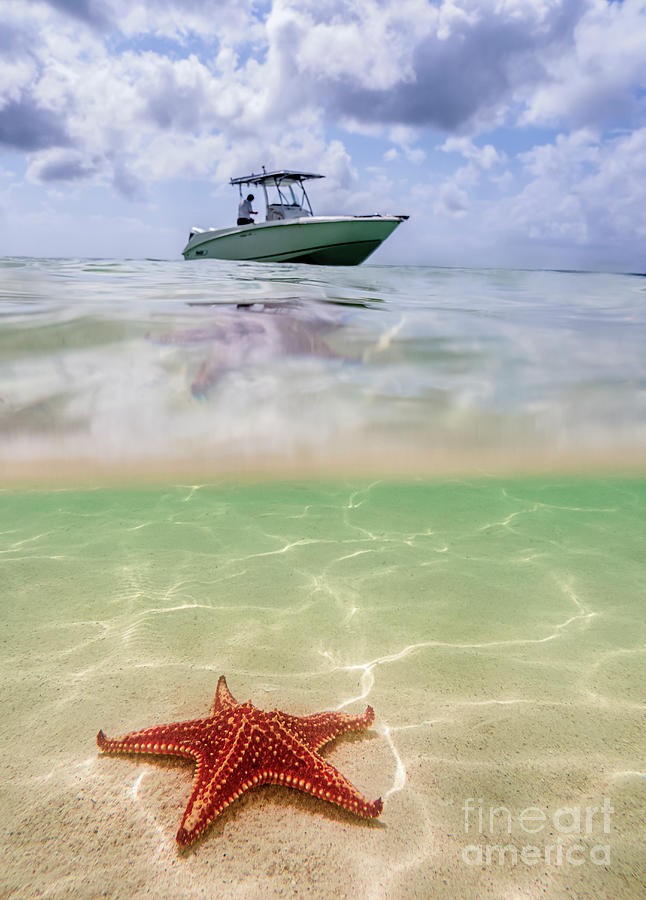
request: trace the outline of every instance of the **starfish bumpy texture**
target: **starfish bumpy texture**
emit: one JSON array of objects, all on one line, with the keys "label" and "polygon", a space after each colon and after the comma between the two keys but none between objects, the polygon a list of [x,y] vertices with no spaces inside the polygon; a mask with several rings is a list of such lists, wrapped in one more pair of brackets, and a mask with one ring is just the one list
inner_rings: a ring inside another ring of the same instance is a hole
[{"label": "starfish bumpy texture", "polygon": [[356,716],[335,712],[326,712],[302,717],[292,716],[277,710],[265,712],[248,702],[239,704],[230,693],[222,675],[218,682],[212,714],[206,718],[148,728],[109,740],[100,730],[97,736],[97,745],[105,753],[170,755],[191,758],[196,764],[193,789],[176,836],[178,844],[185,846],[197,839],[223,810],[244,792],[258,785],[270,783],[286,785],[327,800],[363,817],[370,818],[379,817],[383,807],[381,798],[371,803],[337,770],[318,755],[317,751],[325,744],[342,733],[365,729],[374,721],[374,711],[369,705],[364,714]]}]

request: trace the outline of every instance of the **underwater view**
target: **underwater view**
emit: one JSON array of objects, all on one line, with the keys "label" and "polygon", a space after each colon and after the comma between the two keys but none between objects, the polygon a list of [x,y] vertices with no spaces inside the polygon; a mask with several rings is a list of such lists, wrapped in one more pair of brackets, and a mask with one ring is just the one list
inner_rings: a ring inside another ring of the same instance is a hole
[{"label": "underwater view", "polygon": [[[646,279],[636,275],[383,266],[342,269],[253,263],[15,259],[0,260],[0,578],[2,585],[2,851],[0,895],[8,897],[309,897],[318,898],[643,897],[645,889],[646,625]],[[191,757],[188,734],[213,737],[220,772]],[[155,736],[121,739],[167,723],[190,723]]]}]

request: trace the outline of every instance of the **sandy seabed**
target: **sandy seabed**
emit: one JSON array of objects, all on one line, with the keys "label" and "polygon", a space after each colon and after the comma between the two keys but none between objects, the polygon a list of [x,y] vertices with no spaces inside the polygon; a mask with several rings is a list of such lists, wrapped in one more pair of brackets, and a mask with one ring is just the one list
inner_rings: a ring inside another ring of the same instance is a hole
[{"label": "sandy seabed", "polygon": [[[196,485],[158,490],[5,491],[2,495],[3,650],[0,667],[4,689],[0,747],[3,768],[0,894],[7,897],[329,897],[372,898],[643,897],[646,887],[643,841],[646,801],[644,566],[646,483],[638,479],[479,479],[434,483]],[[370,702],[377,715],[370,731],[332,741],[321,753],[370,799],[384,797],[382,818],[367,822],[298,791],[276,787],[254,789],[232,804],[195,845],[180,851],[174,839],[191,786],[192,766],[183,761],[100,756],[94,740],[99,727],[111,736],[158,723],[207,716],[220,673],[238,699],[300,715],[336,708],[358,713]]]}]

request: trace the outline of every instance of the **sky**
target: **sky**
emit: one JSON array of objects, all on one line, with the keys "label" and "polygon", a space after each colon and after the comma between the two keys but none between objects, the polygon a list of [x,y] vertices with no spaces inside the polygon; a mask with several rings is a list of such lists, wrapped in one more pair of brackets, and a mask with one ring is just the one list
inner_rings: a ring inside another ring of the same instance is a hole
[{"label": "sky", "polygon": [[178,259],[191,228],[234,224],[239,197],[228,179],[265,168],[301,169],[326,175],[309,190],[315,214],[403,213],[411,216],[371,258],[374,263],[646,271],[646,0],[224,0],[0,0],[0,255]]}]

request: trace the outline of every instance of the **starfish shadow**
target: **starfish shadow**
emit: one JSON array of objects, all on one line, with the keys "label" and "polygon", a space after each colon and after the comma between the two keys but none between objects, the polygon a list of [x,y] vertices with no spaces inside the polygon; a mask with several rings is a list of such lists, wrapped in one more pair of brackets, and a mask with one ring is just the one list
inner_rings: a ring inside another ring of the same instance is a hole
[{"label": "starfish shadow", "polygon": [[304,814],[320,817],[356,828],[371,829],[384,829],[388,826],[381,820],[359,818],[355,815],[320,798],[280,785],[261,785],[248,791],[233,804],[221,813],[219,817],[197,838],[190,845],[183,847],[177,846],[178,856],[185,858],[196,852],[202,844],[210,840],[223,837],[227,828],[249,809],[257,805],[264,806],[269,810],[273,808],[295,809]]}]

